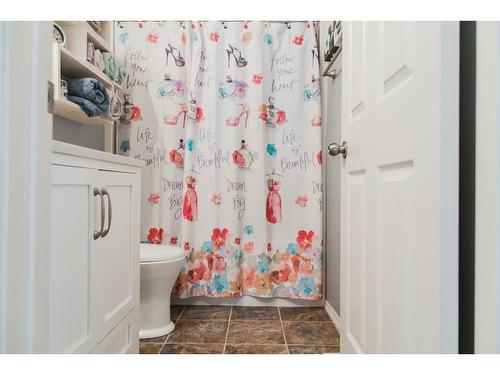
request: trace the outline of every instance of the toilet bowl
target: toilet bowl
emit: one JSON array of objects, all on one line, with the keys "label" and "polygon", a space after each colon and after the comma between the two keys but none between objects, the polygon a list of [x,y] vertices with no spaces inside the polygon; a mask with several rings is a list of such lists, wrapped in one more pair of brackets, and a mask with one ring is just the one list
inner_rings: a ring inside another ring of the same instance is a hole
[{"label": "toilet bowl", "polygon": [[174,324],[170,318],[170,295],[175,282],[181,268],[185,262],[185,258],[184,251],[180,248],[166,245],[148,244],[141,244],[140,251],[140,329],[139,337],[143,339],[163,336],[171,332],[174,328]]}]

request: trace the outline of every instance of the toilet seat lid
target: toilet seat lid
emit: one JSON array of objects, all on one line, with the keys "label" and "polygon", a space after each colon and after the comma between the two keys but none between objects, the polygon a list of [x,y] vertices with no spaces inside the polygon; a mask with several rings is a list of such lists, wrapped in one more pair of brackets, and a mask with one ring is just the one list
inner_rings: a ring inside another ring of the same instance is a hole
[{"label": "toilet seat lid", "polygon": [[140,262],[159,262],[175,260],[185,257],[184,251],[179,247],[174,246],[157,244],[141,243],[140,248]]}]

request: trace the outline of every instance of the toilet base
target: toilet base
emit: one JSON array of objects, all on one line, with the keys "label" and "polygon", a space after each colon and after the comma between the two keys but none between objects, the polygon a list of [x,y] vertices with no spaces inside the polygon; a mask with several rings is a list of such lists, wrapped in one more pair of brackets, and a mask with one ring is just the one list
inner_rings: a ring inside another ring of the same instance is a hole
[{"label": "toilet base", "polygon": [[140,330],[139,334],[139,338],[142,339],[147,339],[159,337],[166,335],[173,331],[175,327],[174,323],[171,321],[165,326],[160,328],[145,330]]}]

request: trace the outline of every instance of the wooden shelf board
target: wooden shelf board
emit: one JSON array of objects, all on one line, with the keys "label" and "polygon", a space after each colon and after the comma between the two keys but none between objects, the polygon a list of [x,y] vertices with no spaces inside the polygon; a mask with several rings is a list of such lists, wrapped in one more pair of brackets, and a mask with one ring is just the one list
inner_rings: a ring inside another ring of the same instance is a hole
[{"label": "wooden shelf board", "polygon": [[105,74],[96,67],[87,61],[84,61],[76,57],[64,47],[60,47],[61,71],[61,76],[68,78],[94,78],[98,80],[105,86],[109,89],[113,88],[115,83]]},{"label": "wooden shelf board", "polygon": [[54,114],[76,122],[85,125],[108,125],[113,124],[113,120],[102,116],[92,117],[87,116],[85,112],[76,104],[64,98],[54,100]]},{"label": "wooden shelf board", "polygon": [[112,51],[108,44],[101,35],[100,35],[92,28],[88,22],[85,22],[87,31],[87,37],[88,41],[93,43],[95,47],[96,48],[102,51],[111,52],[113,52]]}]

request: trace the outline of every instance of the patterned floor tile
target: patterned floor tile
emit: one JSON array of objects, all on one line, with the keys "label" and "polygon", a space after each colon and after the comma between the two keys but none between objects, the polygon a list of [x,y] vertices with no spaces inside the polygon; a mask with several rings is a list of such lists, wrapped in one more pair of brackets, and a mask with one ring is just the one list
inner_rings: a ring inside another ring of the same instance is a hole
[{"label": "patterned floor tile", "polygon": [[329,321],[331,320],[329,316],[323,307],[280,307],[281,320],[286,321]]},{"label": "patterned floor tile", "polygon": [[170,343],[224,343],[227,330],[228,321],[224,321],[216,320],[212,321],[202,320],[182,320],[182,316],[181,319],[176,323],[176,327],[173,332],[169,336],[167,342]]},{"label": "patterned floor tile", "polygon": [[273,321],[272,320],[266,321],[235,321],[231,320],[227,340],[227,344],[285,344],[284,337],[280,321],[279,320]]},{"label": "patterned floor tile", "polygon": [[216,344],[186,344],[178,343],[180,344],[171,343],[166,343],[161,350],[160,354],[222,354],[224,349],[224,343]]},{"label": "patterned floor tile", "polygon": [[180,317],[180,321],[185,320],[228,320],[229,318],[231,307],[229,306],[186,306]]},{"label": "patterned floor tile", "polygon": [[338,353],[339,351],[339,346],[303,346],[289,345],[288,348],[290,354],[317,354],[334,353]]},{"label": "patterned floor tile", "polygon": [[158,354],[163,344],[163,343],[144,342],[140,342],[139,345],[139,353],[142,354]]},{"label": "patterned floor tile", "polygon": [[250,306],[234,306],[231,315],[231,320],[279,320],[279,313],[277,307],[272,307]]},{"label": "patterned floor tile", "polygon": [[225,349],[224,354],[288,354],[287,346],[283,345],[264,345],[242,344],[227,344]]},{"label": "patterned floor tile", "polygon": [[319,345],[338,346],[340,339],[339,334],[332,322],[299,322],[291,321],[285,322],[284,320],[283,326],[288,346],[289,345]]}]

